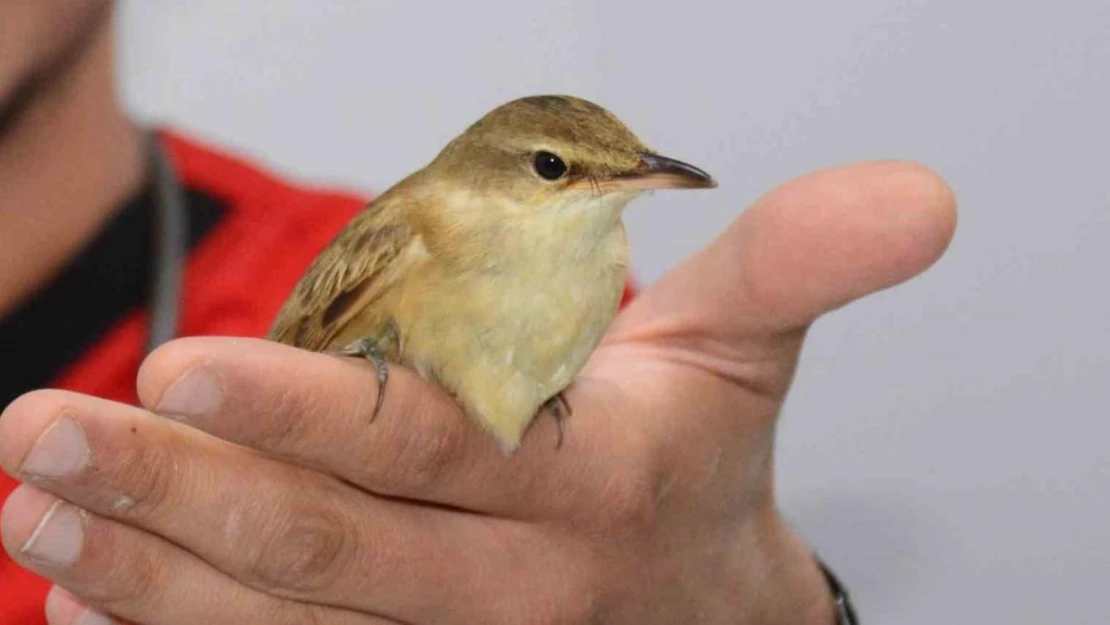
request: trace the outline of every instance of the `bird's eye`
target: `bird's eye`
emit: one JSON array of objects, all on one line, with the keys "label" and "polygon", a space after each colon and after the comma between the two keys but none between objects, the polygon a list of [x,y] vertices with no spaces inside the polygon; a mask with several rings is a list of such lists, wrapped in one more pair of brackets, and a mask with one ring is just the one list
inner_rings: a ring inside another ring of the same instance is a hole
[{"label": "bird's eye", "polygon": [[554,181],[564,176],[568,168],[566,164],[561,158],[554,154],[546,151],[539,151],[534,155],[533,162],[534,169],[538,175],[547,180]]}]

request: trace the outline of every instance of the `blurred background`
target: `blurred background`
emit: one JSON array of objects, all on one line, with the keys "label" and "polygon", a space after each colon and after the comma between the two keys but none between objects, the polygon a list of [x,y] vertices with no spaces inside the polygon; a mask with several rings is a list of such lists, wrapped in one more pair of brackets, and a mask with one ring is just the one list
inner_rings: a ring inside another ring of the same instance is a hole
[{"label": "blurred background", "polygon": [[813,168],[864,159],[895,157],[920,160],[945,175],[960,199],[960,225],[949,253],[923,277],[826,317],[812,332],[781,426],[778,484],[783,511],[847,581],[866,623],[1110,623],[1105,587],[1110,575],[1110,160],[1110,2],[1103,0],[979,2],[932,0],[598,2],[586,0],[432,2],[348,0],[126,1],[122,5],[122,64],[126,99],[136,113],[246,154],[282,174],[364,192],[380,191],[432,158],[444,143],[493,106],[514,97],[541,92],[567,92],[592,99],[613,110],[659,150],[709,169],[722,183],[713,194],[659,194],[639,202],[627,213],[636,277],[649,283],[704,244],[769,187]]}]

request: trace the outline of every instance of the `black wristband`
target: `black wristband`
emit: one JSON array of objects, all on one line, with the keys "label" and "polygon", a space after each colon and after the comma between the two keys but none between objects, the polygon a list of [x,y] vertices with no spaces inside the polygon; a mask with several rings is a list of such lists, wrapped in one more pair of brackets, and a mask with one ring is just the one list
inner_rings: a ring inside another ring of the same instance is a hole
[{"label": "black wristband", "polygon": [[828,567],[824,563],[820,558],[817,558],[817,563],[822,572],[833,595],[837,620],[835,625],[859,625],[859,621],[856,615],[854,607],[852,604],[847,590]]}]

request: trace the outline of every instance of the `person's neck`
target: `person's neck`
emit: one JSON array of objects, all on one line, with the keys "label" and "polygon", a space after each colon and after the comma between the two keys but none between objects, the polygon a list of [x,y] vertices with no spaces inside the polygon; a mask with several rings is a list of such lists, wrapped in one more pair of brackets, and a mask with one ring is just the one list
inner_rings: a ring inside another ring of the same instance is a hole
[{"label": "person's neck", "polygon": [[11,311],[63,268],[142,184],[144,171],[142,132],[128,120],[118,101],[114,79],[113,28],[105,26],[83,55],[41,91],[0,139],[0,318]]}]

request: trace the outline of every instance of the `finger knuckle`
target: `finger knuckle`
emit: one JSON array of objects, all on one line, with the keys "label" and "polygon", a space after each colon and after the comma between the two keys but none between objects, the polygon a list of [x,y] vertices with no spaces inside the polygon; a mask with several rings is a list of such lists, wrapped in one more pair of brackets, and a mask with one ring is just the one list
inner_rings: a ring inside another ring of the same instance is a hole
[{"label": "finger knuckle", "polygon": [[270,592],[277,591],[298,596],[319,591],[335,583],[342,575],[354,546],[354,532],[351,525],[339,513],[318,507],[287,510],[270,516],[269,527],[262,530],[254,548],[247,548],[246,575],[251,584]]},{"label": "finger knuckle", "polygon": [[106,608],[131,607],[151,604],[156,590],[156,581],[163,571],[162,564],[149,550],[130,540],[124,540],[117,527],[105,526],[98,532],[89,534],[92,539],[85,545],[85,555],[79,568],[73,572],[76,579],[72,580],[72,588],[88,600]]},{"label": "finger knuckle", "polygon": [[319,404],[313,397],[313,391],[300,385],[284,388],[270,399],[261,413],[268,416],[260,421],[257,433],[257,442],[260,448],[281,451],[287,450],[305,437],[311,424],[319,424],[320,420],[314,418],[314,411]]},{"label": "finger knuckle", "polygon": [[155,592],[153,580],[155,579],[155,564],[144,558],[134,558],[128,567],[120,567],[109,579],[99,583],[99,596],[92,597],[103,606],[108,607],[146,605],[151,603]]},{"label": "finger knuckle", "polygon": [[410,496],[426,494],[457,461],[463,450],[463,440],[455,428],[447,428],[431,431],[426,429],[397,427],[395,431],[394,444],[380,447],[390,449],[389,453],[381,454],[368,467],[373,474],[370,481],[380,483],[388,493],[394,494],[402,492]]},{"label": "finger knuckle", "polygon": [[[110,485],[106,495],[112,499],[105,504],[113,516],[125,519],[150,519],[156,517],[166,510],[174,509],[174,486],[177,481],[187,479],[186,457],[177,445],[167,440],[166,444],[134,446],[122,450],[116,460],[114,475],[106,478]],[[96,479],[95,473],[89,479]]]},{"label": "finger knuckle", "polygon": [[265,619],[261,621],[269,625],[323,625],[329,621],[325,615],[325,608],[317,605],[282,601],[275,601],[270,609],[266,610]]}]

